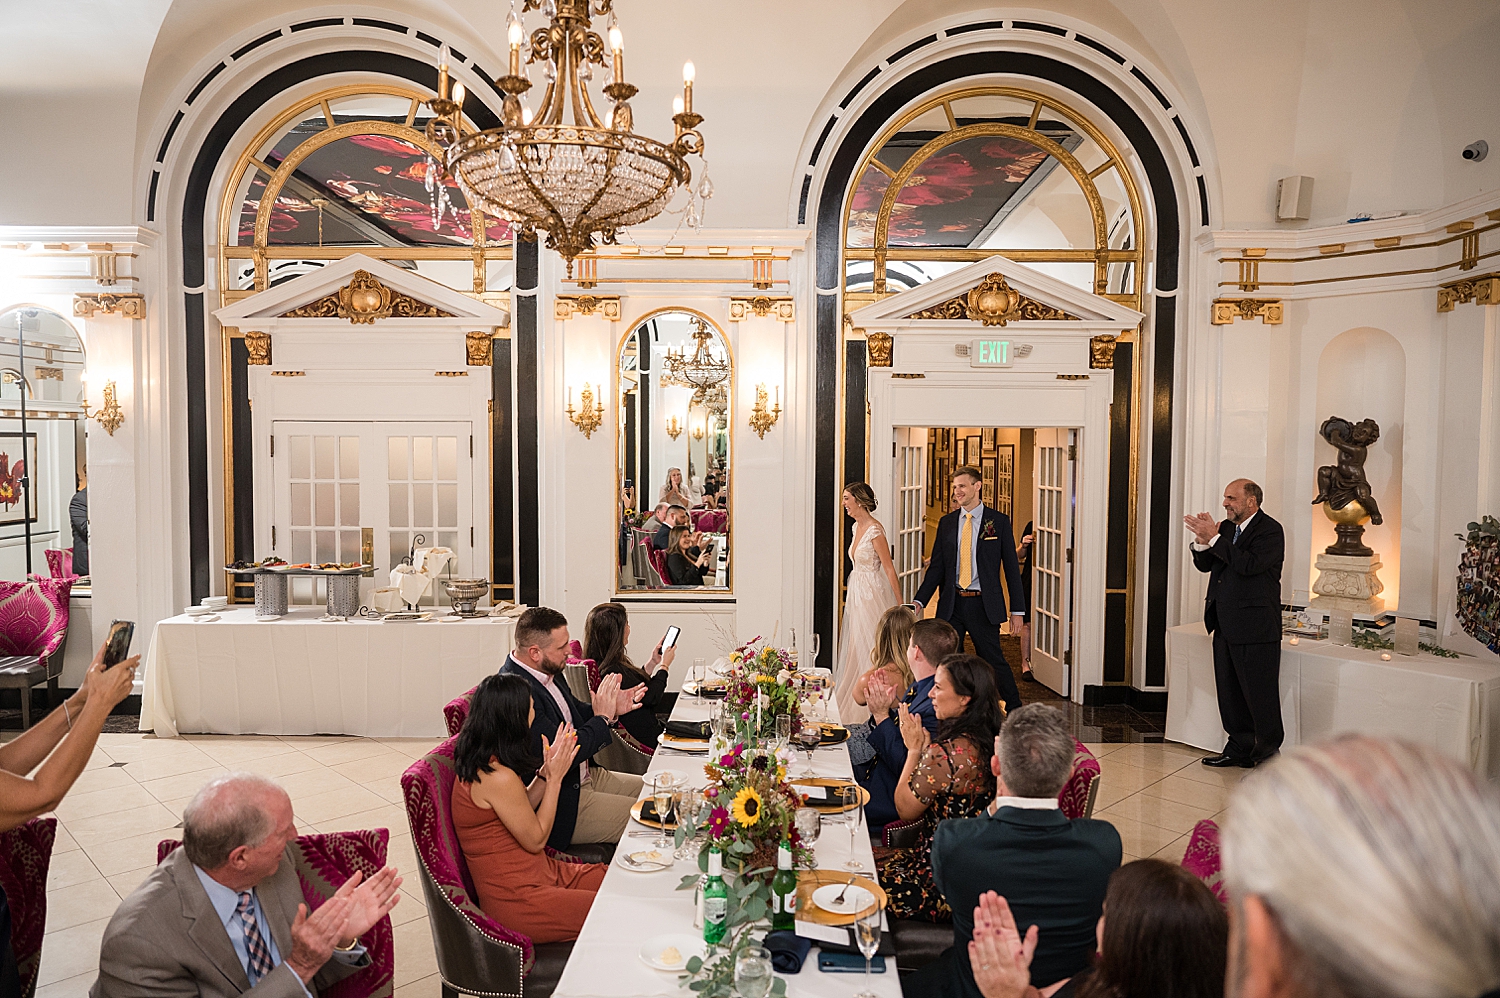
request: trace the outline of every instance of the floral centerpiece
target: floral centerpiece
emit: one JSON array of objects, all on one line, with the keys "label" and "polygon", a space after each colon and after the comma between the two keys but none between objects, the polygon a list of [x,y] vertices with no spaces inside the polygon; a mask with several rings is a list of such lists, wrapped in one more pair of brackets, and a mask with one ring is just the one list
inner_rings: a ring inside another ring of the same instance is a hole
[{"label": "floral centerpiece", "polygon": [[794,732],[800,725],[800,687],[796,680],[795,658],[789,650],[776,648],[757,638],[730,653],[725,710],[738,716],[739,727],[755,736],[763,736],[774,733],[777,714],[791,715]]}]

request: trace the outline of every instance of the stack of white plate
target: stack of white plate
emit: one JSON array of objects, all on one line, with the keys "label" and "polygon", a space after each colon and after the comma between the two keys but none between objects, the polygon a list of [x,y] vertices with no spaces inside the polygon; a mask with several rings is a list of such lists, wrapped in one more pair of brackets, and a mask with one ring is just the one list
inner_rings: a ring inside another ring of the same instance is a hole
[{"label": "stack of white plate", "polygon": [[228,596],[210,596],[203,600],[201,605],[211,611],[216,613],[225,609],[228,603]]}]

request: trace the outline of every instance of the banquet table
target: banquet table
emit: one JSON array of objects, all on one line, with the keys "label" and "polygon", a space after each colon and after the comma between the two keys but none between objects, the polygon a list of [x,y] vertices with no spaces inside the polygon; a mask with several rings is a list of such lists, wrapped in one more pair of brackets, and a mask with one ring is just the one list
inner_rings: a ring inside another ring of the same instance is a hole
[{"label": "banquet table", "polygon": [[[683,877],[697,872],[696,860],[678,860],[672,869],[653,873],[632,872],[612,862],[556,988],[554,998],[680,998],[693,993],[679,986],[679,973],[653,970],[639,958],[639,948],[652,936],[669,933],[700,934],[693,926],[694,909],[693,892],[675,890]],[[815,943],[798,975],[777,974],[786,981],[789,998],[848,998],[864,988],[864,973],[823,973],[817,968],[818,947]],[[815,852],[819,869],[840,869],[850,857],[850,827],[826,815]],[[647,795],[653,775],[667,769],[686,775],[691,786],[702,788],[707,782],[702,767],[708,756],[658,748],[644,779]],[[817,776],[852,778],[852,768],[845,745],[817,749],[812,764]],[[886,973],[871,974],[871,991],[880,997],[899,998],[901,990],[894,956],[886,956]],[[693,721],[708,719],[707,702],[684,693],[679,696],[672,718]],[[866,825],[861,821],[853,850],[864,874],[874,879],[875,867]],[[806,755],[799,751],[789,768],[792,783],[804,771]],[[646,827],[632,821],[626,833],[643,831]],[[637,837],[623,840],[644,845],[653,839]],[[836,704],[828,703],[829,717],[836,717]]]},{"label": "banquet table", "polygon": [[257,620],[252,608],[226,610],[214,621],[199,621],[182,614],[157,623],[145,658],[140,728],[168,738],[184,733],[310,735],[341,734],[380,737],[445,737],[443,705],[500,668],[510,650],[513,620],[503,617],[396,623],[371,620],[322,621],[323,607],[298,607],[276,620]]},{"label": "banquet table", "polygon": [[[1286,746],[1310,743],[1345,731],[1404,739],[1436,748],[1472,767],[1481,777],[1500,777],[1500,667],[1470,658],[1449,659],[1426,654],[1381,660],[1381,652],[1301,638],[1297,645],[1282,641],[1279,681]],[[1211,638],[1199,622],[1168,629],[1168,680],[1167,739],[1214,751],[1222,750],[1226,737],[1220,719],[1215,688]]]}]

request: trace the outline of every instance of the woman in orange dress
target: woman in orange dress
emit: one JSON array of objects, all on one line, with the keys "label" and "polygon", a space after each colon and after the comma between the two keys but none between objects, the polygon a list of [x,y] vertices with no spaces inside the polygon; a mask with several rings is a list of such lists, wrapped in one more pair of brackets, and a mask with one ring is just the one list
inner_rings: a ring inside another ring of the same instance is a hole
[{"label": "woman in orange dress", "polygon": [[578,749],[575,731],[560,724],[555,741],[542,740],[542,759],[531,754],[529,731],[535,714],[528,682],[518,676],[492,675],[480,682],[454,748],[456,779],[452,800],[452,819],[483,911],[500,924],[529,936],[536,944],[576,940],[606,871],[606,864],[561,863],[543,853],[555,816],[560,789]]}]

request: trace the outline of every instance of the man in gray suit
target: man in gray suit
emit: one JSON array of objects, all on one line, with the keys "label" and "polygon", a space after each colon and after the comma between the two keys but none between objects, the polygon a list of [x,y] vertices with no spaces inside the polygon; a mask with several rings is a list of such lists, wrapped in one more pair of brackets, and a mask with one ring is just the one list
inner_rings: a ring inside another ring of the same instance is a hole
[{"label": "man in gray suit", "polygon": [[119,907],[106,929],[101,946],[99,975],[90,998],[134,998],[147,995],[234,998],[248,991],[264,998],[312,998],[321,990],[371,962],[359,939],[396,905],[400,880],[389,866],[365,882],[358,872],[314,912],[308,913],[288,848],[297,835],[290,798],[276,783],[257,775],[232,773],[213,780],[199,791],[183,813],[183,847],[173,852]]}]

